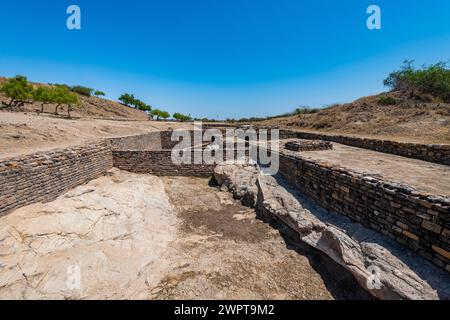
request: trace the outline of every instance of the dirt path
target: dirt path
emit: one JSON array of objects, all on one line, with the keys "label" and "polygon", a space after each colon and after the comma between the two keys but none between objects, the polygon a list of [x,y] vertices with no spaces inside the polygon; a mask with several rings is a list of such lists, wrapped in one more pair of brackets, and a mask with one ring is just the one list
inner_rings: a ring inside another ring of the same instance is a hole
[{"label": "dirt path", "polygon": [[230,194],[209,186],[207,179],[185,178],[160,178],[149,175],[138,175],[113,169],[109,174],[70,191],[49,203],[40,203],[24,207],[0,218],[0,299],[222,299],[299,299],[368,298],[351,277],[328,258],[295,245],[295,240],[289,232],[257,219],[255,212],[232,199]]}]

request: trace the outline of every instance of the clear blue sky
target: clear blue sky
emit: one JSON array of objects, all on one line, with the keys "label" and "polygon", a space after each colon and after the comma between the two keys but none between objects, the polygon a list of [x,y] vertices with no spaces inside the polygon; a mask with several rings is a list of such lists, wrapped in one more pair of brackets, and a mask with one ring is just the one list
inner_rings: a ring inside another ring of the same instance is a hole
[{"label": "clear blue sky", "polygon": [[[0,45],[0,75],[7,76],[22,74],[37,82],[54,82],[86,85],[106,92],[108,98],[114,99],[127,90],[155,107],[201,116],[226,118],[235,117],[272,115],[290,111],[298,105],[322,106],[333,103],[350,101],[356,98],[383,91],[382,79],[405,59],[414,59],[420,64],[450,59],[450,1],[444,0],[327,0],[219,0],[27,0],[1,1],[0,29],[2,34]],[[382,10],[382,30],[372,32],[366,28],[366,8],[371,4],[378,4]],[[66,27],[66,10],[69,4],[78,4],[82,11],[82,31],[69,31]]]}]

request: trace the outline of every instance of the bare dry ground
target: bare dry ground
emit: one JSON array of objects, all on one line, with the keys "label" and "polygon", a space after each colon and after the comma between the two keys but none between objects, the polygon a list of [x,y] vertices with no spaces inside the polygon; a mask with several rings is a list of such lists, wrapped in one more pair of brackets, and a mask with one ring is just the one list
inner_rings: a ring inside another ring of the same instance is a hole
[{"label": "bare dry ground", "polygon": [[434,102],[429,103],[407,100],[402,100],[398,97],[400,104],[389,106],[379,105],[378,100],[381,95],[376,95],[359,99],[351,103],[329,107],[316,113],[277,118],[255,123],[259,125],[278,126],[283,128],[298,129],[305,131],[348,135],[408,142],[425,143],[450,143],[450,104]]},{"label": "bare dry ground", "polygon": [[155,131],[184,126],[184,124],[144,120],[145,121],[128,121],[125,119],[121,121],[94,119],[81,119],[73,120],[62,118],[57,118],[47,115],[37,115],[33,113],[5,112],[0,112],[0,158],[13,156],[56,148],[66,147],[83,143],[101,138],[134,135]]},{"label": "bare dry ground", "polygon": [[[73,189],[50,203],[33,205],[19,209],[0,219],[0,298],[35,299],[194,299],[319,299],[370,298],[345,271],[325,256],[307,248],[298,247],[288,230],[276,229],[267,223],[258,219],[254,211],[233,200],[230,194],[209,185],[208,179],[188,178],[159,178],[154,176],[133,174],[113,169],[110,174]],[[80,281],[71,281],[78,274]],[[75,266],[79,273],[73,272]]]}]

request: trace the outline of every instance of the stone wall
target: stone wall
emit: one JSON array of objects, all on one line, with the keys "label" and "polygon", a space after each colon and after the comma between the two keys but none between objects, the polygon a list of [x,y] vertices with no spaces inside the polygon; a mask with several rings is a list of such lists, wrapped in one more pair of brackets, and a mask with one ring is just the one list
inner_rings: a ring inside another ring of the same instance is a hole
[{"label": "stone wall", "polygon": [[[142,173],[151,174],[159,176],[185,176],[210,177],[213,171],[214,165],[203,164],[183,164],[177,165],[172,162],[171,155],[171,150],[146,151],[144,150],[129,150],[125,151],[113,151],[113,164],[116,168],[136,173]],[[192,159],[194,159],[194,151],[192,151]]]},{"label": "stone wall", "polygon": [[333,145],[329,142],[317,140],[297,140],[297,139],[292,141],[288,141],[284,144],[284,148],[288,150],[295,151],[316,151],[329,150],[333,149]]},{"label": "stone wall", "polygon": [[63,193],[81,184],[85,183],[106,173],[112,166],[112,155],[109,142],[105,141],[88,145],[46,152],[41,152],[19,157],[10,158],[0,161],[0,216],[6,214],[10,211],[33,203],[51,201]]},{"label": "stone wall", "polygon": [[162,149],[162,143],[161,132],[151,132],[151,133],[139,135],[121,137],[117,138],[113,138],[109,139],[111,142],[111,146],[113,150],[158,150]]},{"label": "stone wall", "polygon": [[285,151],[280,154],[280,173],[286,180],[302,192],[314,199],[320,205],[328,209],[346,216],[370,228],[380,232],[409,247],[428,260],[450,272],[450,198],[436,196],[418,192],[407,186],[385,181],[353,172],[319,163]]},{"label": "stone wall", "polygon": [[294,138],[305,139],[310,139],[330,141],[340,143],[346,145],[373,150],[386,153],[438,163],[446,165],[450,165],[450,144],[443,145],[435,144],[423,144],[407,143],[383,140],[361,138],[348,136],[332,135],[321,134],[287,130],[280,130],[280,139]]}]

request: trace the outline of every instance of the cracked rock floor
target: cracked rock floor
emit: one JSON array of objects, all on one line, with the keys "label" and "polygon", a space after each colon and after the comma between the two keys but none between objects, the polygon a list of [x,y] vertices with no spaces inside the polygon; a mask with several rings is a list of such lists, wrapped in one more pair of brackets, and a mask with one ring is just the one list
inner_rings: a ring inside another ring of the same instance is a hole
[{"label": "cracked rock floor", "polygon": [[175,177],[159,178],[154,176],[133,174],[113,169],[105,176],[73,189],[52,202],[27,206],[0,218],[0,299],[304,299],[324,299],[369,298],[349,275],[327,257],[310,249],[298,246],[294,236],[289,230],[258,219],[256,213],[232,199],[230,194],[209,185],[209,179]]}]

